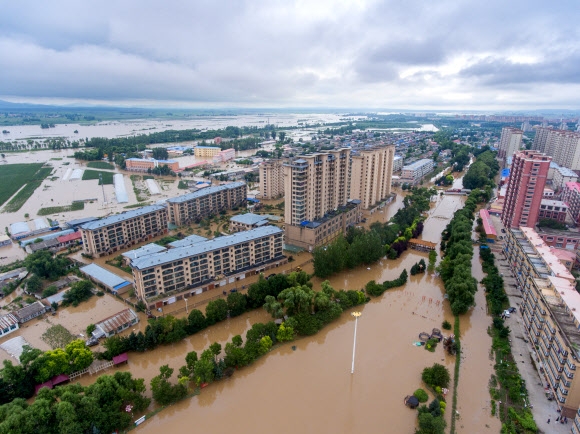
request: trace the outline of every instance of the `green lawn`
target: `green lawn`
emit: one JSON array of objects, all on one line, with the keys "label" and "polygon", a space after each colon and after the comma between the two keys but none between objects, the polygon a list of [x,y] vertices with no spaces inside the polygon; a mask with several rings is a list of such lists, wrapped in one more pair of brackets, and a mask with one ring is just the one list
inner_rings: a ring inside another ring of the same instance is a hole
[{"label": "green lawn", "polygon": [[91,161],[87,163],[87,167],[98,169],[103,169],[114,170],[115,168],[112,164],[102,161]]},{"label": "green lawn", "polygon": [[42,167],[43,163],[36,163],[32,164],[12,164],[0,166],[0,205],[2,205],[27,182],[31,180],[35,173]]},{"label": "green lawn", "polygon": [[[83,174],[82,180],[86,180],[99,179],[99,175],[102,175],[102,178],[103,184],[113,184],[113,177],[114,173],[110,172],[92,170],[88,169],[90,170],[85,170]],[[98,184],[101,185],[101,183]]]},{"label": "green lawn", "polygon": [[[42,167],[34,172],[26,184],[4,207],[3,212],[14,212],[18,211],[31,196],[37,188],[41,185],[44,180],[52,171],[52,167]],[[0,188],[2,188],[4,174],[0,175]],[[17,166],[33,166],[34,164],[27,165],[23,164]],[[5,180],[8,182],[11,180]]]},{"label": "green lawn", "polygon": [[48,207],[42,208],[36,213],[40,216],[49,215],[64,212],[75,211],[84,209],[84,202],[74,202],[70,205],[66,206],[62,206]]}]

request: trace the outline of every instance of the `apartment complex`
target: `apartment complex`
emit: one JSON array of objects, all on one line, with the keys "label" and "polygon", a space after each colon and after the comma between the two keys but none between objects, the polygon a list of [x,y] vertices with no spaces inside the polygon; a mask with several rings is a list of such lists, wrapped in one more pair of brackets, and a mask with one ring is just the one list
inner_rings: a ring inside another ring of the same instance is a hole
[{"label": "apartment complex", "polygon": [[168,216],[170,223],[181,226],[194,221],[199,221],[204,218],[218,213],[223,210],[231,209],[245,204],[247,196],[247,190],[245,182],[235,182],[233,183],[212,187],[207,187],[197,191],[173,198],[167,200]]},{"label": "apartment complex", "polygon": [[273,159],[271,160],[267,160],[260,164],[259,174],[260,182],[260,194],[262,198],[268,200],[281,198],[284,194],[284,172],[282,160],[278,159]]},{"label": "apartment complex", "polygon": [[253,229],[264,226],[269,224],[268,216],[254,214],[252,213],[248,213],[239,215],[230,218],[230,224],[229,226],[230,232],[236,232],[245,231]]},{"label": "apartment complex", "polygon": [[574,418],[580,404],[580,376],[575,375],[580,356],[580,295],[575,288],[575,279],[532,228],[508,229],[504,253],[515,276],[523,297],[520,309],[524,325],[535,348],[533,352],[539,374],[547,385],[549,393],[555,398],[562,416]]},{"label": "apartment complex", "polygon": [[572,170],[565,167],[559,167],[554,170],[554,174],[552,180],[552,184],[553,188],[559,191],[563,189],[567,183],[571,182],[574,183],[578,180],[577,174]]},{"label": "apartment complex", "polygon": [[303,156],[285,163],[284,164],[285,223],[295,225],[299,225],[306,221],[314,221],[321,218],[326,214],[341,206],[345,206],[350,196],[349,187],[350,165],[350,149],[343,148],[336,150]]},{"label": "apartment complex", "polygon": [[568,210],[571,217],[575,224],[580,224],[580,183],[576,182],[569,182],[565,184],[565,185],[561,196],[562,200],[568,204]]},{"label": "apartment complex", "polygon": [[509,127],[504,127],[501,134],[500,141],[498,147],[498,157],[505,161],[508,157],[513,156],[520,148],[522,140],[523,133],[520,129]]},{"label": "apartment complex", "polygon": [[158,205],[151,205],[83,224],[80,228],[82,236],[84,252],[95,257],[106,255],[149,239],[167,232],[167,207]]},{"label": "apartment complex", "polygon": [[532,149],[537,150],[553,157],[553,161],[561,166],[574,170],[580,170],[580,132],[561,130],[557,130],[549,128],[538,128],[533,142]]},{"label": "apartment complex", "polygon": [[347,227],[360,221],[361,217],[360,201],[356,200],[349,201],[350,193],[349,189],[351,172],[350,149],[344,148],[336,150],[303,156],[284,163],[285,224],[285,231],[286,243],[310,250],[320,244],[328,242],[345,231]]},{"label": "apartment complex", "polygon": [[150,159],[130,158],[125,160],[126,164],[126,170],[131,171],[142,172],[146,172],[150,169],[166,165],[173,171],[179,170],[179,163],[174,160],[160,160]]},{"label": "apartment complex", "polygon": [[393,161],[393,167],[392,171],[395,172],[402,170],[404,157],[403,159],[403,157],[399,155],[395,155]]},{"label": "apartment complex", "polygon": [[537,223],[539,211],[551,159],[550,157],[532,150],[526,150],[514,154],[508,184],[506,190],[506,195],[502,215],[502,222],[506,228],[516,228],[521,226],[532,227]]},{"label": "apartment complex", "polygon": [[196,146],[194,149],[194,156],[200,158],[208,158],[208,157],[212,158],[222,151],[220,147],[204,146]]},{"label": "apartment complex", "polygon": [[362,149],[352,153],[350,184],[350,198],[360,200],[362,209],[368,209],[372,207],[376,204],[388,198],[391,193],[391,182],[393,170],[395,150],[395,145],[387,145],[389,146],[376,147],[368,149]]},{"label": "apartment complex", "polygon": [[403,166],[402,170],[401,181],[410,183],[414,184],[419,182],[425,175],[433,171],[434,167],[434,163],[432,159],[421,159],[409,165]]},{"label": "apartment complex", "polygon": [[260,271],[284,263],[283,248],[283,231],[272,225],[196,243],[190,246],[174,248],[163,252],[135,259],[131,263],[136,291],[139,298],[146,300],[160,295],[194,289],[191,294],[200,293],[204,290],[213,289],[216,281],[226,283],[241,279],[253,271]]}]

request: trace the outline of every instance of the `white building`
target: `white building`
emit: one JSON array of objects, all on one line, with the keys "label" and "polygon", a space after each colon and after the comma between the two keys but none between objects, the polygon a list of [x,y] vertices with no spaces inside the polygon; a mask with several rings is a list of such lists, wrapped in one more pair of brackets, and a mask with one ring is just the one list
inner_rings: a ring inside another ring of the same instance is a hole
[{"label": "white building", "polygon": [[434,164],[433,160],[429,159],[421,159],[407,166],[403,166],[402,170],[401,181],[404,182],[415,183],[419,182],[422,177],[434,170]]},{"label": "white building", "polygon": [[564,188],[565,184],[569,182],[577,182],[578,178],[577,174],[573,171],[565,167],[558,167],[554,172],[554,176],[552,181],[552,185],[555,190],[559,191]]}]

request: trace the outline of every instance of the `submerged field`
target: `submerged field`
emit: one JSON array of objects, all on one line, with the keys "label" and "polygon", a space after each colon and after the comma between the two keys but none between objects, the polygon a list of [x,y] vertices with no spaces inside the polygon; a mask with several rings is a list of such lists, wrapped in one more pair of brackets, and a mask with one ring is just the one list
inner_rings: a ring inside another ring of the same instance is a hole
[{"label": "submerged field", "polygon": [[[86,180],[99,179],[100,174],[102,177],[102,184],[113,184],[113,177],[114,173],[96,170],[91,170],[89,169],[84,171],[83,175],[82,180]],[[101,181],[99,181],[99,185],[101,185]]]},{"label": "submerged field", "polygon": [[[42,167],[44,163],[32,163],[30,164],[13,164],[1,166],[0,173],[0,206],[5,203],[19,190],[20,190],[4,208],[4,212],[16,212],[41,184],[44,179],[51,173],[52,168],[48,167]],[[26,185],[22,190],[19,189]]]}]

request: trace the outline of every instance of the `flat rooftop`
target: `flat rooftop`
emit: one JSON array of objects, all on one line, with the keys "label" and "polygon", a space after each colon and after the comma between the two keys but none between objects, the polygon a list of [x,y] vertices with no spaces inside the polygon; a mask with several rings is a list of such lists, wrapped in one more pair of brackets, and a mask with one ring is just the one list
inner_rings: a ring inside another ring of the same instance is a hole
[{"label": "flat rooftop", "polygon": [[205,253],[218,249],[225,248],[271,235],[282,234],[283,232],[280,228],[273,226],[265,226],[248,231],[239,232],[232,235],[219,237],[187,246],[170,249],[165,252],[151,255],[136,259],[131,262],[131,267],[135,269],[141,270],[162,264]]},{"label": "flat rooftop", "polygon": [[92,221],[81,225],[81,229],[90,230],[94,230],[98,229],[117,223],[133,218],[145,215],[150,213],[159,211],[165,209],[165,207],[160,205],[150,205],[144,207],[103,218],[103,219]]},{"label": "flat rooftop", "polygon": [[232,183],[218,186],[208,187],[202,189],[197,191],[173,198],[167,200],[168,203],[182,203],[186,202],[202,197],[226,190],[240,187],[247,185],[243,182],[234,182]]},{"label": "flat rooftop", "polygon": [[[558,259],[552,252],[549,246],[547,245],[533,228],[520,227],[520,231],[523,233],[529,244],[542,262],[544,267],[548,267],[553,276],[564,278],[570,281],[574,282],[575,280],[574,276],[569,272],[565,265],[561,263]],[[540,266],[539,262],[537,266]]]}]

